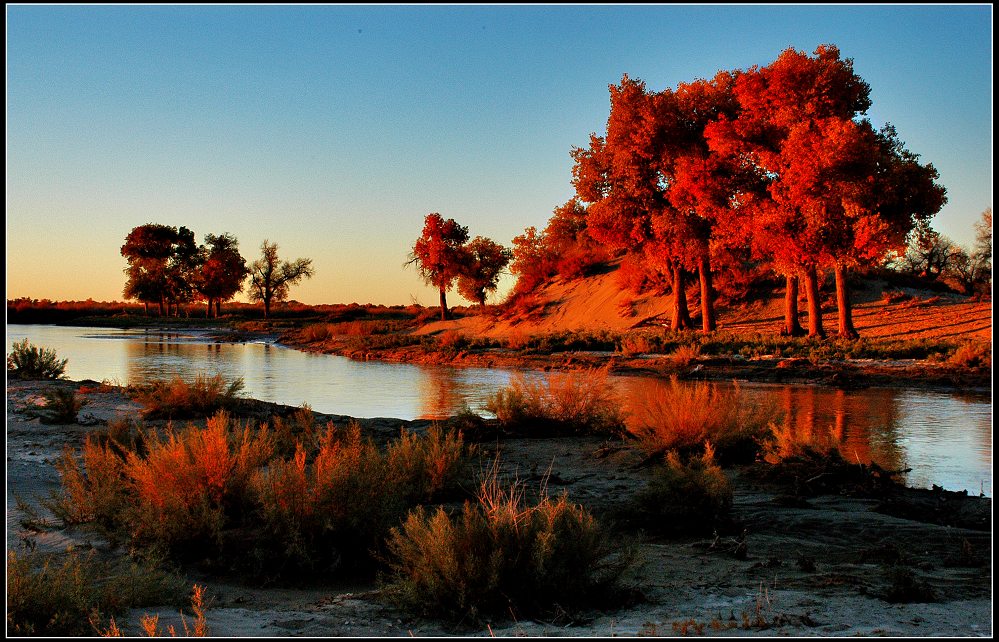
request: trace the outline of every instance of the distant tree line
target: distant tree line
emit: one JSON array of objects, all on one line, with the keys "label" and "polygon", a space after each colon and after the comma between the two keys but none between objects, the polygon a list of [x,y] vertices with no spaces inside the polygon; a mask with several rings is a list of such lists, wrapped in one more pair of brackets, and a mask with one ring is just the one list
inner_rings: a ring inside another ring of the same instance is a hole
[{"label": "distant tree line", "polygon": [[[687,283],[699,283],[700,322],[703,332],[715,330],[715,280],[720,273],[730,280],[768,272],[780,275],[785,284],[784,334],[806,334],[798,320],[798,288],[803,284],[807,300],[808,336],[824,336],[819,297],[820,273],[829,269],[835,278],[839,336],[855,337],[847,278],[849,271],[877,267],[903,254],[913,233],[930,239],[929,221],[947,201],[933,164],[920,164],[918,155],[907,150],[890,123],[877,130],[864,115],[871,104],[869,88],[835,46],[823,44],[811,56],[789,48],[768,66],[718,73],[710,80],[700,79],[656,92],[626,75],[610,89],[610,114],[603,135],[591,134],[588,148],[572,148],[574,197],[557,210],[541,234],[533,227],[514,239],[512,271],[519,277],[513,293],[528,292],[552,275],[580,276],[610,256],[623,257],[622,270],[635,284],[658,284],[672,291],[672,329],[694,328],[687,304]],[[982,280],[986,253],[978,249],[952,262],[952,270],[964,270],[969,280]]]},{"label": "distant tree line", "polygon": [[140,301],[148,314],[150,304],[156,305],[160,315],[179,314],[181,304],[200,302],[206,303],[206,316],[220,316],[222,304],[231,300],[249,283],[248,298],[263,303],[265,319],[269,316],[272,302],[286,300],[291,286],[315,274],[310,259],[297,259],[292,262],[280,261],[277,254],[278,245],[265,240],[261,246],[261,258],[247,265],[238,248],[238,240],[228,233],[206,235],[204,245],[197,245],[194,233],[187,228],[150,223],[133,228],[126,237],[120,251],[128,264],[124,271],[127,277],[123,292],[124,298]]}]

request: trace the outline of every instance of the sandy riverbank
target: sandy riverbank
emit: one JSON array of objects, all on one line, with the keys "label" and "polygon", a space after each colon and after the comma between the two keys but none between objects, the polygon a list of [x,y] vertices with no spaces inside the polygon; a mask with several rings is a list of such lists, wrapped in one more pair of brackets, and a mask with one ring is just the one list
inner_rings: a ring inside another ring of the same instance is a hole
[{"label": "sandy riverbank", "polygon": [[[991,515],[991,501],[971,498],[971,518],[960,526],[945,525],[955,513],[917,514],[918,520],[886,515],[884,498],[857,496],[840,492],[803,496],[789,503],[787,487],[758,478],[746,469],[729,470],[735,491],[732,521],[745,533],[746,555],[736,555],[731,545],[711,546],[712,539],[689,537],[674,539],[631,531],[620,534],[637,544],[641,559],[631,583],[643,599],[614,611],[595,611],[571,622],[499,621],[469,629],[412,617],[379,601],[376,582],[333,583],[309,588],[259,588],[191,573],[190,580],[206,584],[212,597],[207,617],[213,636],[427,636],[457,635],[599,636],[672,635],[702,632],[706,635],[796,636],[988,636],[992,635],[991,518],[982,529],[982,515]],[[7,446],[8,550],[23,547],[22,536],[33,537],[38,548],[56,550],[84,536],[71,533],[36,535],[22,532],[13,493],[34,504],[59,482],[53,465],[65,445],[78,446],[86,433],[113,417],[137,412],[137,406],[119,389],[89,393],[78,424],[42,424],[28,412],[47,386],[79,387],[79,382],[9,382],[7,386]],[[640,466],[641,454],[626,444],[585,437],[549,439],[508,438],[480,443],[486,458],[499,453],[503,469],[534,485],[550,470],[549,487],[590,508],[599,518],[608,515],[648,480],[649,470]],[[902,566],[936,595],[934,602],[893,603],[886,600],[891,567]],[[400,427],[423,431],[430,422],[381,419],[362,422],[368,432],[382,438],[397,434]],[[175,621],[172,607],[134,611],[125,626],[134,631],[142,612],[160,612],[164,622]],[[257,402],[251,414],[259,419],[277,407]],[[973,551],[975,562],[954,563],[960,551]],[[347,422],[345,416],[319,415],[321,421]]]}]

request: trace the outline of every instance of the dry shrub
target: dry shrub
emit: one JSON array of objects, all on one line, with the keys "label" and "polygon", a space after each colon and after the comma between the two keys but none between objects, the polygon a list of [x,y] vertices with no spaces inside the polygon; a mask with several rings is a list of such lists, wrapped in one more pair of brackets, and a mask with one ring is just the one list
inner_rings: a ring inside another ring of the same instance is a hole
[{"label": "dry shrub", "polygon": [[504,488],[494,471],[481,484],[477,503],[466,502],[461,513],[452,518],[442,507],[429,517],[421,505],[411,512],[400,527],[392,529],[387,545],[391,577],[389,593],[401,606],[420,613],[460,620],[498,616],[531,617],[570,612],[607,600],[630,561],[629,555],[608,539],[606,532],[582,506],[570,503],[564,494],[552,499],[542,490],[540,501],[530,506],[525,500],[524,486],[516,482]]},{"label": "dry shrub", "polygon": [[765,441],[770,438],[770,424],[780,420],[780,413],[772,401],[761,398],[751,398],[737,385],[727,390],[709,382],[680,382],[674,375],[666,385],[658,387],[635,400],[628,431],[637,439],[644,450],[652,456],[676,449],[683,454],[703,452],[705,442],[711,441],[715,448],[721,463],[740,463],[753,461]]},{"label": "dry shrub", "polygon": [[528,428],[535,434],[552,433],[616,432],[623,428],[624,422],[616,392],[608,379],[609,368],[605,367],[565,372],[552,372],[544,379],[532,379],[519,372],[512,375],[508,386],[497,391],[486,403],[486,409],[495,415],[501,424],[509,428]]},{"label": "dry shrub", "polygon": [[991,368],[991,362],[992,352],[991,343],[977,342],[967,342],[958,347],[948,359],[947,364],[955,366],[969,368]]},{"label": "dry shrub", "polygon": [[[182,611],[181,615],[181,621],[183,628],[183,637],[209,637],[204,600],[204,587],[194,583],[191,598],[191,608],[194,618],[190,626]],[[159,624],[159,615],[150,615],[146,614],[140,618],[140,626],[147,637],[164,637],[164,632]],[[90,622],[101,637],[126,637],[112,615],[108,627],[102,627],[99,622],[99,617],[93,617]],[[170,637],[178,637],[178,633],[173,625],[168,625],[166,632]]]},{"label": "dry shrub", "polygon": [[388,476],[401,485],[403,494],[408,498],[419,501],[428,500],[443,493],[453,492],[457,483],[465,480],[470,455],[474,454],[474,448],[466,447],[461,433],[452,431],[446,432],[434,423],[423,438],[403,430],[398,440],[388,446],[386,458]]},{"label": "dry shrub", "polygon": [[125,463],[120,451],[116,451],[111,442],[89,434],[84,443],[81,460],[78,461],[71,446],[66,446],[62,456],[55,465],[61,479],[61,495],[51,507],[55,515],[67,524],[94,523],[111,532],[124,522],[129,502],[129,491],[125,476]]},{"label": "dry shrub", "polygon": [[631,518],[640,521],[642,526],[660,532],[709,534],[727,517],[732,506],[733,492],[729,481],[714,459],[714,449],[707,443],[703,454],[683,463],[677,451],[672,450],[667,453],[662,467],[657,468],[648,486],[637,494],[634,501],[634,512]]},{"label": "dry shrub", "polygon": [[97,559],[93,552],[85,556],[69,550],[66,554],[31,554],[22,557],[10,550],[7,560],[7,634],[15,636],[85,636],[93,634],[92,622],[103,614],[124,614],[129,608],[173,602],[181,589],[180,579],[149,564],[140,564],[130,560],[104,561]]},{"label": "dry shrub", "polygon": [[318,323],[305,326],[299,332],[298,339],[306,343],[311,343],[324,342],[333,337],[336,333],[334,324],[326,323]]},{"label": "dry shrub", "polygon": [[400,438],[383,452],[369,439],[362,438],[359,424],[353,423],[342,431],[330,424],[320,438],[317,453],[312,457],[300,446],[292,459],[276,459],[254,476],[253,485],[263,523],[275,546],[273,563],[279,563],[299,569],[328,568],[342,563],[349,554],[360,563],[367,553],[404,515],[409,506],[426,500],[461,481],[468,453],[460,434],[445,433],[435,426],[423,438],[403,431]]},{"label": "dry shrub", "polygon": [[437,344],[440,349],[445,350],[451,349],[458,350],[468,346],[468,339],[462,334],[455,330],[446,330],[439,333],[436,337]]},{"label": "dry shrub", "polygon": [[772,464],[779,463],[786,460],[814,455],[827,455],[833,451],[839,451],[842,444],[844,435],[836,430],[822,431],[816,431],[808,424],[801,426],[793,427],[787,423],[773,423],[770,427],[773,438],[766,441],[763,451],[764,460]]},{"label": "dry shrub", "polygon": [[505,339],[505,347],[511,350],[522,350],[528,347],[531,341],[531,337],[522,331],[514,330],[507,335]]},{"label": "dry shrub", "polygon": [[155,381],[136,388],[132,397],[144,407],[143,412],[144,416],[151,418],[159,417],[174,418],[207,416],[221,410],[229,410],[234,407],[244,386],[242,377],[229,382],[220,373],[210,377],[199,373],[193,383],[188,383],[178,376],[168,381]]},{"label": "dry shrub", "polygon": [[88,400],[70,389],[60,388],[52,388],[44,391],[45,404],[41,409],[41,419],[44,423],[55,424],[75,424],[80,410],[87,404]]},{"label": "dry shrub", "polygon": [[220,412],[207,421],[205,429],[190,425],[182,433],[169,429],[164,437],[154,437],[147,440],[148,454],[142,455],[128,451],[125,466],[125,474],[134,495],[131,520],[132,536],[137,541],[164,545],[170,548],[193,542],[217,542],[224,524],[227,510],[237,511],[251,504],[248,492],[251,478],[256,469],[267,462],[273,451],[273,442],[266,426],[258,431],[251,430],[248,422],[242,431],[230,424],[228,413]]},{"label": "dry shrub", "polygon": [[655,348],[654,344],[647,335],[639,334],[627,334],[622,337],[620,341],[621,352],[626,356],[631,357],[646,353],[652,352]]},{"label": "dry shrub", "polygon": [[700,346],[691,344],[685,344],[679,346],[669,355],[669,359],[674,365],[682,367],[688,366],[700,356]]},{"label": "dry shrub", "polygon": [[309,404],[304,404],[287,418],[276,415],[272,417],[275,452],[284,455],[289,455],[295,452],[298,444],[302,444],[308,451],[316,447],[319,433],[315,420],[315,416]]}]

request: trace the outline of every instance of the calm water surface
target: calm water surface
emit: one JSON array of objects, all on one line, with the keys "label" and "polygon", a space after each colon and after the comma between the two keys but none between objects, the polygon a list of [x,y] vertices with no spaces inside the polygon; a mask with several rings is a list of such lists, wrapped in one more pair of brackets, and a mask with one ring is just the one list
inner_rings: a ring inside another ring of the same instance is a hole
[{"label": "calm water surface", "polygon": [[[448,416],[466,406],[481,413],[487,398],[509,381],[512,370],[358,362],[340,356],[308,354],[265,342],[239,344],[219,343],[196,331],[130,330],[30,325],[7,325],[7,344],[27,338],[35,345],[56,349],[60,358],[69,358],[65,375],[74,380],[88,379],[126,384],[176,376],[190,378],[199,373],[244,379],[246,396],[297,407],[307,402],[314,411],[358,417],[437,418]],[[836,435],[846,458],[878,463],[889,469],[913,468],[906,481],[919,488],[937,484],[949,489],[992,495],[992,406],[990,394],[877,388],[849,391],[813,386],[743,384],[741,388],[751,394],[770,397],[787,413],[793,431],[818,435]],[[648,377],[618,377],[614,379],[629,404],[663,384],[661,380]]]}]

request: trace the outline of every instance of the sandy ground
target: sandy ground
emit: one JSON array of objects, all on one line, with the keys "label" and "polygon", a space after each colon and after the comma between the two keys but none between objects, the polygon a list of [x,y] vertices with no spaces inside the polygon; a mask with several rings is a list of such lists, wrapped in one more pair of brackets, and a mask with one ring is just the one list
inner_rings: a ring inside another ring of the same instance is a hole
[{"label": "sandy ground", "polygon": [[[617,278],[618,263],[612,263],[609,272],[580,279],[565,281],[560,276],[540,286],[534,293],[537,314],[524,318],[469,316],[446,322],[437,321],[424,325],[415,334],[433,334],[447,330],[477,337],[524,337],[568,330],[625,332],[648,325],[661,325],[670,321],[671,299],[668,295],[647,294],[637,295],[621,288]],[[851,291],[854,324],[861,337],[873,339],[919,339],[991,341],[992,301],[981,301],[959,295],[892,287],[881,281],[868,281]],[[716,311],[718,330],[738,334],[777,334],[783,326],[784,310],[783,291],[778,291],[770,299],[737,306],[718,305]],[[837,310],[833,293],[823,290],[821,305],[823,326],[828,334],[833,335],[837,332]],[[800,323],[807,328],[806,306],[803,299],[799,308]],[[908,296],[889,302],[885,297],[886,292]],[[696,316],[699,312],[696,301],[690,300],[690,312]]]},{"label": "sandy ground", "polygon": [[[633,605],[607,612],[595,611],[571,622],[499,621],[470,629],[409,616],[379,601],[375,583],[345,584],[297,589],[262,589],[191,574],[190,581],[206,584],[211,598],[207,619],[213,636],[618,636],[731,635],[754,636],[992,636],[991,531],[952,527],[893,517],[874,510],[878,501],[835,494],[813,497],[792,507],[778,501],[782,489],[752,479],[742,471],[732,471],[736,499],[732,517],[745,532],[746,557],[737,557],[729,539],[712,549],[712,540],[693,537],[672,539],[633,532],[627,535],[639,549],[639,562],[631,583],[645,598]],[[136,406],[119,391],[87,394],[90,402],[80,413],[80,425],[45,425],[25,412],[47,386],[80,384],[8,381],[7,390],[7,550],[23,548],[23,537],[31,537],[38,548],[56,550],[78,541],[74,535],[23,533],[13,494],[35,504],[59,483],[53,464],[66,444],[78,446],[87,431],[115,416],[137,412]],[[530,484],[540,484],[547,473],[550,491],[565,490],[573,501],[584,504],[600,518],[644,485],[649,469],[640,467],[638,451],[594,438],[555,439],[510,439],[481,446],[488,457],[498,448],[503,468]],[[939,596],[936,602],[893,604],[882,598],[888,585],[886,559],[898,558]],[[180,623],[173,608],[135,610],[123,625],[133,632],[142,613],[159,612],[163,624]],[[967,546],[984,560],[980,566],[953,566],[946,561]],[[380,421],[368,426],[379,433],[396,432],[401,424],[420,431],[428,422]]]}]

